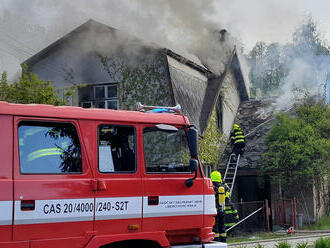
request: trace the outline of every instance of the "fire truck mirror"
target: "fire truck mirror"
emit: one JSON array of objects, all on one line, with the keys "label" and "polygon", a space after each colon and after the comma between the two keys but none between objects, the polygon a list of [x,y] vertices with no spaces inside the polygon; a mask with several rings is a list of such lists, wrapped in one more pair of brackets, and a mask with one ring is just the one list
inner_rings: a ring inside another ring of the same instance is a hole
[{"label": "fire truck mirror", "polygon": [[198,160],[194,159],[190,159],[190,167],[191,171],[195,172],[194,177],[189,179],[185,180],[185,184],[187,187],[191,187],[193,185],[193,181],[196,179],[197,175],[198,164]]},{"label": "fire truck mirror", "polygon": [[197,172],[198,165],[198,161],[195,159],[191,159],[190,162],[190,167],[191,171],[195,172],[196,170]]},{"label": "fire truck mirror", "polygon": [[188,131],[188,139],[189,147],[191,155],[192,158],[197,159],[198,155],[198,130],[194,127],[190,127]]}]

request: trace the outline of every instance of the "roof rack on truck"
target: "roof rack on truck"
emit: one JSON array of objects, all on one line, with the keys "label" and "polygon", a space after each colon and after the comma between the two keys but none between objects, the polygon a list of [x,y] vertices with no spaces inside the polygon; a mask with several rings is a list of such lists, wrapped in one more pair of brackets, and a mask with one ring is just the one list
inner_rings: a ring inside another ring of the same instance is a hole
[{"label": "roof rack on truck", "polygon": [[156,106],[144,105],[139,102],[137,104],[137,111],[144,112],[162,113],[177,113],[181,114],[181,107],[178,103],[176,106],[172,107]]}]

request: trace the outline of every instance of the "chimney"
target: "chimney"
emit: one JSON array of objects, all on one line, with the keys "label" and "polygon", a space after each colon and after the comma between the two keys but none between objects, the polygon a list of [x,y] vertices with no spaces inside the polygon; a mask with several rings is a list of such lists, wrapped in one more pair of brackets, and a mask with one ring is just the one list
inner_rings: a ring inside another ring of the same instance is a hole
[{"label": "chimney", "polygon": [[220,40],[221,42],[225,41],[225,39],[227,31],[226,29],[221,29],[219,32],[220,36]]}]

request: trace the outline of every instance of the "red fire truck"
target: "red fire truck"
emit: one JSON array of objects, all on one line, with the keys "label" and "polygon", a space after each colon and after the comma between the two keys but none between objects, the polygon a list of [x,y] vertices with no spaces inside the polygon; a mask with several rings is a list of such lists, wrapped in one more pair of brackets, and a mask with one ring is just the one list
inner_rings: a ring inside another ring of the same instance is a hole
[{"label": "red fire truck", "polygon": [[25,105],[0,102],[0,248],[26,248],[57,247],[65,248],[156,247],[227,247],[224,243],[212,242],[214,235],[212,228],[216,212],[214,194],[211,181],[204,176],[197,154],[197,131],[181,113],[156,113],[95,109],[85,109],[77,107],[60,107],[33,104]]}]

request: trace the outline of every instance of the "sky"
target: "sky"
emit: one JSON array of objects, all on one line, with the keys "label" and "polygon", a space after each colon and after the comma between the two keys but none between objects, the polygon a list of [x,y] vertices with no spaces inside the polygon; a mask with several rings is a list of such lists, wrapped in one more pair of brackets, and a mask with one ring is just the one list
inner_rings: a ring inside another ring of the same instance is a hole
[{"label": "sky", "polygon": [[[329,13],[330,7],[330,1],[324,0],[315,0],[313,1],[307,0],[231,0],[229,1],[221,1],[216,4],[220,16],[219,18],[225,26],[226,26],[239,38],[246,48],[248,50],[252,48],[257,41],[276,42],[282,43],[282,44],[290,41],[294,30],[305,18],[311,16],[317,23],[322,34],[325,39],[330,40],[330,17]],[[223,14],[220,9],[228,9]]]},{"label": "sky", "polygon": [[330,1],[324,0],[187,0],[91,0],[0,0],[0,72],[7,71],[10,77],[19,74],[19,64],[48,45],[84,22],[91,18],[124,31],[129,32],[139,37],[179,51],[183,50],[194,51],[205,48],[206,29],[226,29],[239,42],[243,45],[245,52],[249,51],[257,41],[276,42],[285,43],[290,41],[293,30],[307,17],[311,15],[318,24],[324,39],[330,40],[330,16],[328,12],[330,8]]}]

